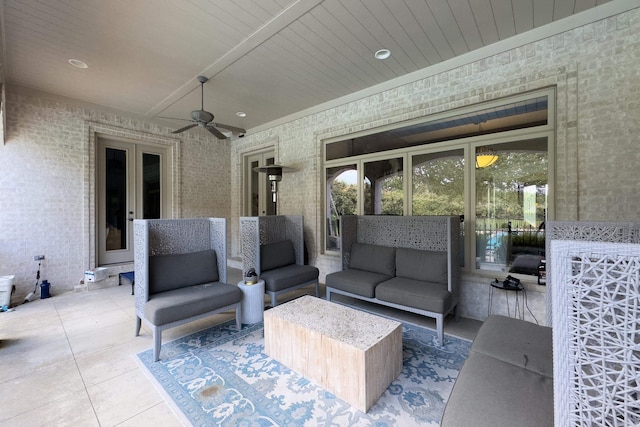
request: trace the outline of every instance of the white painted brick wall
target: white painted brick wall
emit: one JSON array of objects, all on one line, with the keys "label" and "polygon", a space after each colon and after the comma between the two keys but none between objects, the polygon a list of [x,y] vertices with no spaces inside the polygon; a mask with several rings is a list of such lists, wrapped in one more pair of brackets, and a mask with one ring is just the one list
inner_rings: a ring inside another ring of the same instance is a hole
[{"label": "white painted brick wall", "polygon": [[[303,214],[305,219],[305,236],[312,264],[320,268],[322,281],[326,274],[340,269],[340,262],[334,257],[323,255],[321,231],[324,180],[321,158],[321,140],[344,135],[493,99],[550,86],[557,86],[557,136],[555,206],[557,220],[607,220],[614,221],[637,220],[640,210],[640,81],[640,9],[634,10],[599,21],[408,84],[296,120],[259,133],[249,134],[232,147],[232,158],[237,159],[242,151],[261,141],[274,140],[279,153],[278,163],[297,168],[297,172],[284,176],[281,184],[279,212],[283,214]],[[462,314],[477,318],[486,316],[489,279],[478,277],[464,280]],[[231,223],[237,230],[237,218],[241,213],[241,166],[239,160],[232,163],[232,190]],[[540,292],[529,292],[529,300],[538,319],[545,319],[543,297]],[[233,234],[232,252],[238,256],[238,237]]]},{"label": "white painted brick wall", "polygon": [[[42,278],[50,281],[52,294],[72,290],[83,277],[84,270],[95,267],[95,137],[90,136],[95,131],[118,137],[125,137],[147,143],[155,142],[176,144],[174,216],[189,217],[228,216],[230,209],[230,142],[217,140],[199,131],[185,133],[177,137],[170,134],[171,129],[95,107],[77,104],[69,100],[18,88],[9,88],[7,96],[7,136],[5,145],[0,145],[0,275],[15,275],[16,292],[12,303],[21,302],[26,294],[34,289],[37,264],[33,259],[34,255],[44,254]],[[111,268],[111,274],[132,269],[130,264]],[[117,278],[110,278],[111,284],[117,283]]]},{"label": "white painted brick wall", "polygon": [[[230,218],[232,255],[238,256],[238,219],[241,214],[241,152],[275,143],[278,162],[298,170],[285,176],[280,186],[279,212],[304,215],[307,246],[312,264],[321,268],[321,277],[340,268],[337,259],[321,254],[321,238],[323,170],[320,157],[322,139],[356,132],[547,86],[557,85],[556,219],[587,220],[637,220],[640,206],[640,149],[640,41],[640,13],[637,9],[505,52],[368,97],[229,142],[220,142],[196,133],[182,134],[177,167],[176,212],[181,216],[222,216]],[[34,288],[36,266],[32,255],[46,254],[43,277],[52,282],[52,293],[72,289],[96,258],[90,244],[94,222],[91,212],[95,176],[91,172],[91,160],[95,152],[90,143],[87,121],[148,140],[171,137],[169,129],[109,111],[9,88],[7,99],[7,141],[0,151],[0,275],[15,274],[18,291],[14,303]],[[481,308],[486,306],[487,278],[464,278],[463,295],[471,296],[462,305],[462,315],[482,317]],[[536,311],[545,310],[536,301]],[[529,295],[538,302],[540,295]]]}]

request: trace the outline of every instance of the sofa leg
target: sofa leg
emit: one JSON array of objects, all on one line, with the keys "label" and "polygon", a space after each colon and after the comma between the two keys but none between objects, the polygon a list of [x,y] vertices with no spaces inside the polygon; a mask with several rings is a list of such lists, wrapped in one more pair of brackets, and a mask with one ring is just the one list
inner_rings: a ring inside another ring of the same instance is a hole
[{"label": "sofa leg", "polygon": [[326,299],[327,301],[331,301],[331,292],[329,288],[326,288]]},{"label": "sofa leg", "polygon": [[139,336],[140,331],[141,327],[141,318],[137,316],[136,317],[136,323],[135,332],[135,336]]},{"label": "sofa leg", "polygon": [[153,332],[153,336],[154,342],[153,347],[154,357],[154,361],[159,361],[160,357],[161,343],[161,337],[162,331],[156,327],[154,327]]},{"label": "sofa leg", "polygon": [[439,314],[436,318],[437,339],[437,343],[435,343],[439,346],[443,346],[444,341],[443,336],[444,335],[443,330],[444,316]]},{"label": "sofa leg", "polygon": [[278,303],[277,299],[277,295],[274,293],[272,293],[271,296],[271,305],[272,307],[276,307]]}]

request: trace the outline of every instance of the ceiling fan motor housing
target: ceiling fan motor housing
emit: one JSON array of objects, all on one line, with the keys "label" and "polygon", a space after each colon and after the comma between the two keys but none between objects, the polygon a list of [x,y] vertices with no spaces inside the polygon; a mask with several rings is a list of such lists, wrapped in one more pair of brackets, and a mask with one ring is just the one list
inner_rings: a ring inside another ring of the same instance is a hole
[{"label": "ceiling fan motor housing", "polygon": [[206,123],[204,124],[211,122],[214,118],[213,114],[203,110],[195,110],[190,113],[192,120],[193,120],[200,123]]}]

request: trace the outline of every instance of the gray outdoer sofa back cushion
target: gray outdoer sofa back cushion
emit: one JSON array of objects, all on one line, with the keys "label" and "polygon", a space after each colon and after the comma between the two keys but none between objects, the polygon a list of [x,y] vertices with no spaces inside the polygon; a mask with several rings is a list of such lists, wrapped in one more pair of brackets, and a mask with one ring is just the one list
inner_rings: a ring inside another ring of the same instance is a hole
[{"label": "gray outdoer sofa back cushion", "polygon": [[394,277],[396,268],[395,256],[397,248],[385,246],[360,243],[353,243],[351,247],[350,256],[349,268],[367,271]]},{"label": "gray outdoer sofa back cushion", "polygon": [[205,283],[215,282],[219,280],[219,276],[217,264],[217,256],[214,250],[203,251],[180,254],[157,255],[149,257],[149,291],[152,294]]},{"label": "gray outdoer sofa back cushion", "polygon": [[295,254],[293,243],[289,240],[285,240],[277,242],[266,244],[260,246],[260,267],[262,272],[282,267],[296,263]]},{"label": "gray outdoer sofa back cushion", "polygon": [[448,273],[447,252],[412,249],[408,248],[396,248],[396,276],[410,279],[442,284],[447,285],[448,281]]}]

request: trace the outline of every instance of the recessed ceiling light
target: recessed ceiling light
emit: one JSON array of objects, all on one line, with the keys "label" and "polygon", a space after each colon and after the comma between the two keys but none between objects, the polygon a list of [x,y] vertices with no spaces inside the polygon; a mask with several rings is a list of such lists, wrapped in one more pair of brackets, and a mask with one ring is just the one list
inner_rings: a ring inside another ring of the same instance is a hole
[{"label": "recessed ceiling light", "polygon": [[235,114],[239,117],[246,117],[247,114],[244,112],[243,112],[240,111]]},{"label": "recessed ceiling light", "polygon": [[375,52],[375,58],[378,59],[383,60],[388,58],[391,56],[391,52],[387,49],[381,49]]},{"label": "recessed ceiling light", "polygon": [[83,69],[87,69],[88,67],[88,65],[84,62],[80,60],[74,59],[69,59],[68,63],[77,68]]}]

